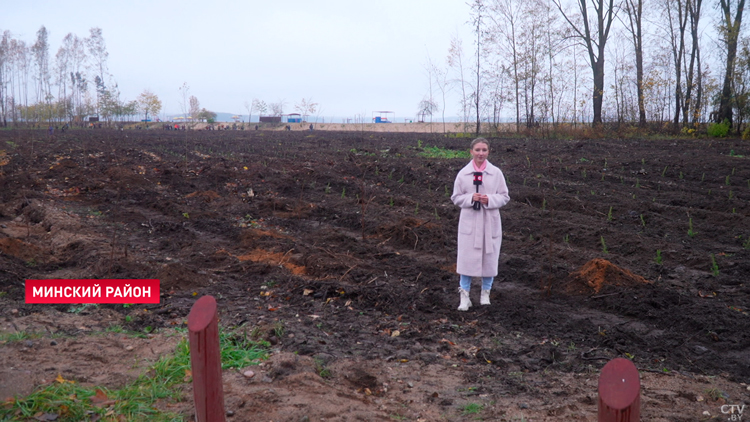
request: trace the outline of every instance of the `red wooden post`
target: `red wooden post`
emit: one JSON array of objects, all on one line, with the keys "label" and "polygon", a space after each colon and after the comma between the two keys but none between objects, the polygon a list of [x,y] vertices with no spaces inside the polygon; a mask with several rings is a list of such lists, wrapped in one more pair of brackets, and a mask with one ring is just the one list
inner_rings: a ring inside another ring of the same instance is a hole
[{"label": "red wooden post", "polygon": [[216,299],[211,296],[202,296],[193,306],[188,317],[189,340],[196,416],[196,422],[225,422],[225,416],[223,392],[217,309]]},{"label": "red wooden post", "polygon": [[622,358],[615,358],[605,365],[600,375],[598,386],[599,397],[598,404],[598,422],[640,422],[640,383],[639,374],[635,366],[630,360]]}]

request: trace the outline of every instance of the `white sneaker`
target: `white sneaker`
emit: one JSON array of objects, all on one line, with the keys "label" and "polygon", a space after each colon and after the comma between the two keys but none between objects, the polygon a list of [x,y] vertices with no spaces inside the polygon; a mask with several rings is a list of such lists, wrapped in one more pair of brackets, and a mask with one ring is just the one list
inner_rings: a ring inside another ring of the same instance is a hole
[{"label": "white sneaker", "polygon": [[490,290],[482,290],[480,298],[480,304],[483,305],[490,305]]},{"label": "white sneaker", "polygon": [[458,308],[459,311],[467,311],[472,305],[469,295],[469,291],[463,289],[459,287],[460,300],[460,304]]}]

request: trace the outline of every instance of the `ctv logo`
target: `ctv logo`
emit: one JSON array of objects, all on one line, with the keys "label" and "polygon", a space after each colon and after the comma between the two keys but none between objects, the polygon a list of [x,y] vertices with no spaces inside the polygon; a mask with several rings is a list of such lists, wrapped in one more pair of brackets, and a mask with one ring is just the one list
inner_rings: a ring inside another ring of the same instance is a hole
[{"label": "ctv logo", "polygon": [[722,405],[720,408],[721,413],[732,415],[727,418],[728,421],[742,421],[742,416],[745,407],[744,403],[743,405]]}]

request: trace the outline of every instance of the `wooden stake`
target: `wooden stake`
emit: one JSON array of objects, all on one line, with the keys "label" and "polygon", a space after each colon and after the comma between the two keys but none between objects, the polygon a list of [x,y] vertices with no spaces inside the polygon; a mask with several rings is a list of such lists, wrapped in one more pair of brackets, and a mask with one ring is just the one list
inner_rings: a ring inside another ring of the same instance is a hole
[{"label": "wooden stake", "polygon": [[634,364],[630,360],[622,358],[615,358],[605,365],[600,375],[598,386],[599,399],[598,404],[598,422],[640,422],[640,383],[639,374]]},{"label": "wooden stake", "polygon": [[225,415],[223,393],[217,309],[216,299],[211,296],[202,296],[193,306],[188,317],[189,340],[196,418],[196,422],[225,422]]}]

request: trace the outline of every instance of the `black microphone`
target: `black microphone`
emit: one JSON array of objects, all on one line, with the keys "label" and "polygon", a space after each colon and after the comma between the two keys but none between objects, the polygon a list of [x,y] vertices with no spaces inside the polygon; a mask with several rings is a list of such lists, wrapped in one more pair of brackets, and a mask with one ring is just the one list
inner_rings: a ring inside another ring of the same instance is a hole
[{"label": "black microphone", "polygon": [[[483,173],[481,172],[475,172],[473,173],[474,177],[473,184],[475,185],[476,189],[476,193],[479,193],[479,186],[482,185],[482,181]],[[476,210],[480,210],[481,208],[481,203],[477,201],[473,201],[473,209]]]}]

